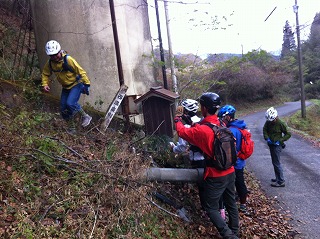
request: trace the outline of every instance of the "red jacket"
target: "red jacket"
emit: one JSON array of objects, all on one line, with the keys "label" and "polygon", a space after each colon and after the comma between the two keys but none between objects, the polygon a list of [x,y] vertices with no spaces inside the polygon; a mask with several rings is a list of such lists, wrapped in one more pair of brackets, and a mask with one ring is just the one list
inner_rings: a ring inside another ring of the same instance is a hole
[{"label": "red jacket", "polygon": [[[213,147],[214,133],[212,129],[208,126],[202,124],[209,123],[220,125],[219,119],[218,119],[217,115],[209,115],[202,120],[200,124],[196,124],[190,128],[185,128],[182,122],[177,122],[175,125],[178,136],[184,139],[189,142],[189,143],[198,147],[205,153],[203,154],[212,155]],[[208,177],[221,177],[229,174],[234,172],[234,166],[226,170],[221,171],[216,169],[212,167],[205,167],[204,178],[205,179]]]}]

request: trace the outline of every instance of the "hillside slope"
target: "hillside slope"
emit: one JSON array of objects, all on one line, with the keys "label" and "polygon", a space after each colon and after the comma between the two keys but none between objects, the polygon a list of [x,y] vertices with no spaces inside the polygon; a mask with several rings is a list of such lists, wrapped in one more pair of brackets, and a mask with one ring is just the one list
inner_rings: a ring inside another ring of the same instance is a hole
[{"label": "hillside slope", "polygon": [[[30,95],[26,90],[22,91],[4,82],[0,82],[0,89],[0,238],[153,238],[219,238],[218,233],[201,209],[195,185],[186,183],[148,182],[141,180],[142,171],[155,163],[161,164],[163,157],[174,157],[150,137],[140,138],[137,132],[126,133],[121,127],[121,123],[112,126],[104,133],[99,130],[99,118],[86,130],[79,128],[76,136],[66,134],[65,125],[58,114],[57,105],[48,101],[39,94],[36,101],[28,99]],[[250,174],[246,173],[246,178],[250,191],[247,214],[240,213],[241,231],[241,238],[291,238],[295,233],[291,231],[289,215],[282,215],[275,209],[276,201],[265,196],[258,183]],[[155,193],[160,193],[184,207],[192,222],[188,223],[175,215],[177,210],[151,196]],[[134,145],[136,149],[134,153],[130,148]],[[163,144],[168,143],[160,140]]]}]

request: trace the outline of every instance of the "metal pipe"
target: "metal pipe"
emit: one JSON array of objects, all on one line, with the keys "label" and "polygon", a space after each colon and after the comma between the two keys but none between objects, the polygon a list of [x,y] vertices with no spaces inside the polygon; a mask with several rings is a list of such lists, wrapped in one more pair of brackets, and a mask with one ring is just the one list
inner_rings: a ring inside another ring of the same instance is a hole
[{"label": "metal pipe", "polygon": [[165,60],[164,56],[164,52],[162,44],[161,30],[160,25],[159,13],[158,6],[158,0],[155,0],[155,6],[157,21],[158,34],[159,40],[160,56],[162,63],[162,73],[163,77],[164,89],[168,89],[167,79],[166,72]]},{"label": "metal pipe", "polygon": [[[115,46],[116,56],[118,71],[120,87],[124,85],[124,77],[122,64],[120,48],[119,39],[118,35],[116,19],[115,12],[114,1],[112,0],[109,1],[110,6],[110,10],[112,25],[114,41]],[[129,112],[127,111],[128,107],[128,106],[124,105],[128,102],[127,101],[123,101],[123,103],[121,104],[123,115],[126,120],[126,127],[128,130],[129,126]]]},{"label": "metal pipe", "polygon": [[118,34],[116,21],[114,4],[113,0],[111,0],[109,1],[110,7],[111,18],[112,24],[113,34],[115,47],[117,64],[118,69],[119,79],[120,86],[124,84],[124,79],[122,65],[120,50],[120,48]]},{"label": "metal pipe", "polygon": [[166,168],[147,168],[145,172],[144,176],[143,176],[146,181],[161,181],[182,182],[197,182],[202,180],[203,176],[204,169],[203,168],[191,169],[186,169]]}]

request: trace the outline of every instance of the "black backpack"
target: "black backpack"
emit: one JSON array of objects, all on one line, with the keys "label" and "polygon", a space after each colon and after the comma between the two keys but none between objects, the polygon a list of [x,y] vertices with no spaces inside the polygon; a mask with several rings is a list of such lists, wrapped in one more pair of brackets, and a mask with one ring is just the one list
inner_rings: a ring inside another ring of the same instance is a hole
[{"label": "black backpack", "polygon": [[214,132],[214,137],[213,148],[214,154],[212,155],[205,155],[205,159],[206,167],[213,167],[216,169],[220,170],[224,170],[228,169],[234,165],[235,165],[237,159],[236,146],[235,142],[236,142],[235,138],[231,130],[224,126],[218,126],[214,124],[206,123],[205,125],[209,126]]}]

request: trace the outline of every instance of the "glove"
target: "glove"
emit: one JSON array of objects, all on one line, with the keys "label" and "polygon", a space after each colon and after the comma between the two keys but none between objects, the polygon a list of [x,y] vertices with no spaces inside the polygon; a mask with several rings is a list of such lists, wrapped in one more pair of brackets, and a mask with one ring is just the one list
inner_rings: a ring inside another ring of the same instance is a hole
[{"label": "glove", "polygon": [[84,87],[82,91],[83,94],[89,95],[89,91],[90,85],[88,84],[84,84]]},{"label": "glove", "polygon": [[176,123],[183,120],[180,118],[182,117],[184,108],[182,106],[178,106],[176,109],[175,113],[174,122]]},{"label": "glove", "polygon": [[273,143],[269,137],[267,140],[267,144],[270,145],[274,144]]},{"label": "glove", "polygon": [[188,115],[183,114],[182,117],[182,118],[186,124],[190,125],[191,126],[192,125],[192,121],[190,116]]},{"label": "glove", "polygon": [[177,123],[178,122],[182,122],[182,121],[181,117],[177,116],[174,118],[174,122]]},{"label": "glove", "polygon": [[178,106],[176,109],[175,113],[175,117],[182,117],[184,110],[183,106]]},{"label": "glove", "polygon": [[281,145],[280,144],[280,141],[276,141],[274,144],[277,146]]}]

